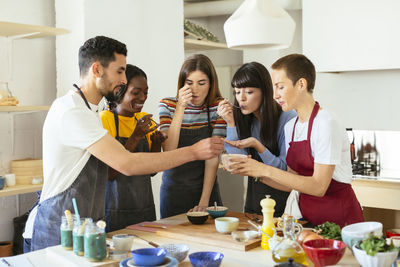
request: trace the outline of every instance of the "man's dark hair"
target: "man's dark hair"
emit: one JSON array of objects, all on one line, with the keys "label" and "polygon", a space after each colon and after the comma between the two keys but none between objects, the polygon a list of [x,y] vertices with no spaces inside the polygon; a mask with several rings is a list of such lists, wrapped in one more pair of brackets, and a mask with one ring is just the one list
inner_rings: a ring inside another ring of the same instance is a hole
[{"label": "man's dark hair", "polygon": [[86,75],[89,67],[95,62],[99,61],[103,67],[108,67],[109,63],[115,60],[115,53],[127,56],[127,50],[126,45],[114,39],[108,37],[102,36],[96,36],[96,37],[89,39],[80,47],[79,52],[79,62],[80,76],[82,77]]},{"label": "man's dark hair", "polygon": [[285,71],[288,78],[292,81],[293,85],[301,78],[306,79],[307,83],[307,91],[312,93],[314,88],[316,77],[316,73],[314,65],[307,57],[301,54],[291,54],[277,60],[271,67],[275,70],[279,70],[281,69]]}]

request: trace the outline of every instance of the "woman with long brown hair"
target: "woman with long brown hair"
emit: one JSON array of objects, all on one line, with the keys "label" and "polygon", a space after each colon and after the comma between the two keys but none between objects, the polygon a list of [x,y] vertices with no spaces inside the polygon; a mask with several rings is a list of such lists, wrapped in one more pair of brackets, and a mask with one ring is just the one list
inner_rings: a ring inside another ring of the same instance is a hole
[{"label": "woman with long brown hair", "polygon": [[[218,116],[217,111],[218,104],[222,99],[219,89],[216,71],[210,59],[204,55],[197,54],[184,61],[179,74],[177,96],[162,99],[159,106],[160,124],[160,131],[167,134],[168,138],[163,144],[163,150],[167,151],[182,147],[191,145],[200,140],[212,136],[226,136],[226,122]],[[222,206],[216,175],[219,161],[218,157],[205,161],[196,161],[165,171],[163,175],[160,193],[160,206],[162,218],[186,212],[191,209],[195,211],[204,211],[206,207],[216,202]]]},{"label": "woman with long brown hair", "polygon": [[[226,99],[219,104],[218,113],[227,123],[227,135],[225,148],[228,153],[233,154],[242,154],[251,155],[252,158],[264,163],[281,169],[286,170],[286,163],[285,159],[286,155],[284,130],[284,126],[287,121],[296,116],[296,112],[283,112],[280,106],[273,98],[273,88],[271,78],[267,69],[261,64],[257,62],[243,64],[234,75],[231,84],[234,89],[235,100],[233,106]],[[248,180],[247,193],[245,207],[245,212],[261,214],[260,200],[269,195],[276,201],[275,216],[281,216],[284,210],[288,193],[284,191],[278,190],[259,182],[251,176]]]}]

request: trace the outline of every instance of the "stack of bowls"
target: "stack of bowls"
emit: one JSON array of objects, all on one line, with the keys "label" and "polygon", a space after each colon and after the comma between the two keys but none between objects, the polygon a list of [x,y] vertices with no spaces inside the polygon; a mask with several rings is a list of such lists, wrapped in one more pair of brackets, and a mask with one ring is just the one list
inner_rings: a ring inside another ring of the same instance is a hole
[{"label": "stack of bowls", "polygon": [[159,265],[164,262],[167,254],[166,250],[162,248],[145,248],[141,249],[138,249],[131,251],[132,257],[135,264],[141,266],[155,266]]}]

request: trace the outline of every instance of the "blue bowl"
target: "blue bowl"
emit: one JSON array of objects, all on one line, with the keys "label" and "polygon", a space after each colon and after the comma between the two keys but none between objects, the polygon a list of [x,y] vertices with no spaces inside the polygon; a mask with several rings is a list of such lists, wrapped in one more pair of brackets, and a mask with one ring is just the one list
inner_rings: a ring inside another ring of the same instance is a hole
[{"label": "blue bowl", "polygon": [[167,252],[165,249],[161,248],[145,248],[143,249],[138,249],[131,251],[132,257],[136,265],[151,266],[158,265],[164,262]]},{"label": "blue bowl", "polygon": [[213,206],[209,206],[211,207],[206,208],[206,210],[210,215],[213,218],[224,217],[227,212],[228,208],[226,207],[219,206],[215,207]]},{"label": "blue bowl", "polygon": [[221,263],[224,256],[222,253],[216,252],[197,252],[189,255],[189,257],[191,264],[195,267],[216,267],[220,266]]}]

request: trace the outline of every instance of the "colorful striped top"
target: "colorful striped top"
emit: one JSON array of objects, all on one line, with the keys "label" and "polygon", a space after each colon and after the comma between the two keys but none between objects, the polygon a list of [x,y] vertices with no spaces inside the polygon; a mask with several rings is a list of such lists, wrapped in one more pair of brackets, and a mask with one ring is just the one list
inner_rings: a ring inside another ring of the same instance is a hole
[{"label": "colorful striped top", "polygon": [[[194,129],[204,127],[208,125],[207,108],[206,104],[200,107],[197,107],[189,104],[185,109],[182,123],[181,128],[184,129]],[[173,116],[176,109],[177,101],[177,97],[168,97],[170,98],[165,98],[160,101],[159,107],[160,131],[164,131],[168,130],[170,125],[172,121]],[[221,100],[209,106],[210,118],[210,122],[213,129],[212,135],[222,136],[226,136],[226,122],[222,118],[218,116],[217,111],[218,105]]]}]

